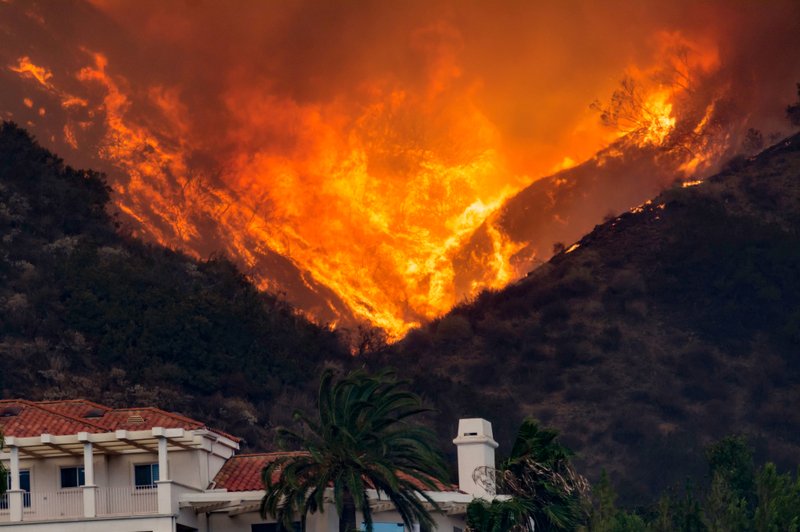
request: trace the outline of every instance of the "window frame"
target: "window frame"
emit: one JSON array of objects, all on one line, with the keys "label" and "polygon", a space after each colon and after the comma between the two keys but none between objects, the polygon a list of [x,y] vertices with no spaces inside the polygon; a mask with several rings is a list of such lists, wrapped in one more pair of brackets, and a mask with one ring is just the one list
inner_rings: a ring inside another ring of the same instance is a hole
[{"label": "window frame", "polygon": [[[85,478],[85,468],[81,465],[68,465],[59,467],[59,490],[74,490],[82,487],[86,485]],[[76,485],[68,486],[64,486],[64,470],[75,470],[75,475]]]},{"label": "window frame", "polygon": [[[158,462],[144,462],[132,464],[133,469],[132,474],[132,478],[134,490],[144,490],[157,488],[157,483],[160,479],[160,470]],[[145,467],[149,467],[150,484],[138,484],[137,479],[137,468],[142,468]],[[155,474],[153,473],[155,468]]]}]

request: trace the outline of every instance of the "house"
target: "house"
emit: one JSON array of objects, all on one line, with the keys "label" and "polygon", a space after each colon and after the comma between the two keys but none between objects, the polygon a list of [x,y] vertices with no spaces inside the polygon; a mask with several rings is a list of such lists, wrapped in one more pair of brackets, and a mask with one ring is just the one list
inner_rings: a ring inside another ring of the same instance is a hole
[{"label": "house", "polygon": [[[0,500],[0,531],[43,532],[185,532],[270,532],[276,529],[274,521],[260,517],[259,506],[264,494],[261,473],[264,467],[282,453],[237,454],[239,439],[195,420],[155,408],[111,408],[85,400],[48,401],[4,400],[0,402],[0,423],[5,437],[0,458],[7,470],[8,491]],[[428,494],[438,503],[443,512],[433,514],[439,531],[458,532],[464,529],[466,507],[474,497],[492,497],[491,488],[473,478],[474,471],[494,467],[495,443],[490,423],[481,419],[461,419],[458,437],[459,486],[444,486]],[[376,532],[403,531],[402,522],[390,501],[370,493]],[[306,526],[310,532],[338,530],[338,517],[332,503],[324,513],[310,515]]]}]

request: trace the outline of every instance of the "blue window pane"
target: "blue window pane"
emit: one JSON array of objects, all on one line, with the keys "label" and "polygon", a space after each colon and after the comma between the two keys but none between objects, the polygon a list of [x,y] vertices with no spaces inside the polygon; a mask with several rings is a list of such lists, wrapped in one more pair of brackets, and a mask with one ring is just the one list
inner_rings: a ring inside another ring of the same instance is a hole
[{"label": "blue window pane", "polygon": [[[31,485],[30,472],[29,470],[20,470],[20,488],[24,491],[29,493],[31,489]],[[10,474],[9,476],[8,484],[10,487]]]},{"label": "blue window pane", "polygon": [[155,482],[159,480],[159,468],[158,464],[141,464],[134,466],[134,474],[135,486],[140,489],[145,488],[151,488],[155,487]]},{"label": "blue window pane", "polygon": [[[30,493],[31,487],[30,470],[20,470],[20,489],[25,492],[23,495],[23,503],[24,507],[30,507],[31,503],[31,498]],[[8,495],[6,494],[0,497],[0,509],[8,509]],[[6,471],[6,489],[10,489],[11,485],[11,475],[9,471]]]}]

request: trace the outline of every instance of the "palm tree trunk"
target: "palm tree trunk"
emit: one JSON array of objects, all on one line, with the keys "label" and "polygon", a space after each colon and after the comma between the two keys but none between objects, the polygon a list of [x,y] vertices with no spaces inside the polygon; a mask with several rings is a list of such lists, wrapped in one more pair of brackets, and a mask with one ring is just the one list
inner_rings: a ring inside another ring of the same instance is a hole
[{"label": "palm tree trunk", "polygon": [[358,531],[359,529],[356,524],[356,510],[354,501],[352,496],[347,490],[343,497],[343,506],[342,511],[339,517],[339,532],[349,532]]}]

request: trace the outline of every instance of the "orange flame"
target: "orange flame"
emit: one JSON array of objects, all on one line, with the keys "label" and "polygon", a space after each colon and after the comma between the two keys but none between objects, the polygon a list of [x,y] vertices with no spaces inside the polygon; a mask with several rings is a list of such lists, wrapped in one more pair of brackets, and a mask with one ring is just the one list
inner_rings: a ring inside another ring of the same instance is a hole
[{"label": "orange flame", "polygon": [[[505,201],[539,174],[576,165],[577,154],[586,152],[587,125],[574,146],[559,146],[558,151],[522,176],[511,170],[504,154],[502,134],[472,100],[470,90],[450,91],[462,72],[446,54],[434,61],[427,89],[414,94],[386,80],[364,84],[358,103],[343,101],[302,103],[238,86],[224,98],[225,111],[236,126],[219,133],[217,150],[223,153],[220,168],[198,167],[191,158],[203,141],[194,137],[189,113],[176,90],[158,86],[148,88],[147,102],[159,112],[159,121],[144,121],[134,116],[127,80],[109,74],[108,58],[100,53],[91,53],[92,64],[78,71],[77,80],[102,90],[102,102],[96,104],[54,88],[52,72],[22,56],[12,70],[59,94],[63,109],[88,109],[92,116],[103,117],[105,132],[99,155],[123,171],[126,177],[114,183],[116,206],[154,240],[202,256],[210,251],[203,225],[211,219],[227,238],[215,244],[238,261],[262,288],[271,288],[270,272],[257,266],[267,251],[278,252],[314,281],[333,290],[356,315],[386,330],[393,340],[422,321],[434,317],[485,288],[499,288],[523,274],[511,259],[527,244],[508,237],[496,221]],[[672,99],[680,89],[657,86],[647,93],[634,120],[643,127],[640,144],[662,144],[676,125]],[[480,226],[484,229],[492,251],[480,262],[484,270],[457,293],[454,260]],[[81,124],[64,125],[64,141],[76,148]],[[608,132],[594,126],[595,150],[608,140]]]},{"label": "orange flame", "polygon": [[18,64],[15,66],[9,66],[9,70],[34,79],[41,85],[46,88],[50,89],[54,88],[50,81],[53,76],[51,71],[43,67],[33,64],[28,56],[24,56],[18,59]]}]

